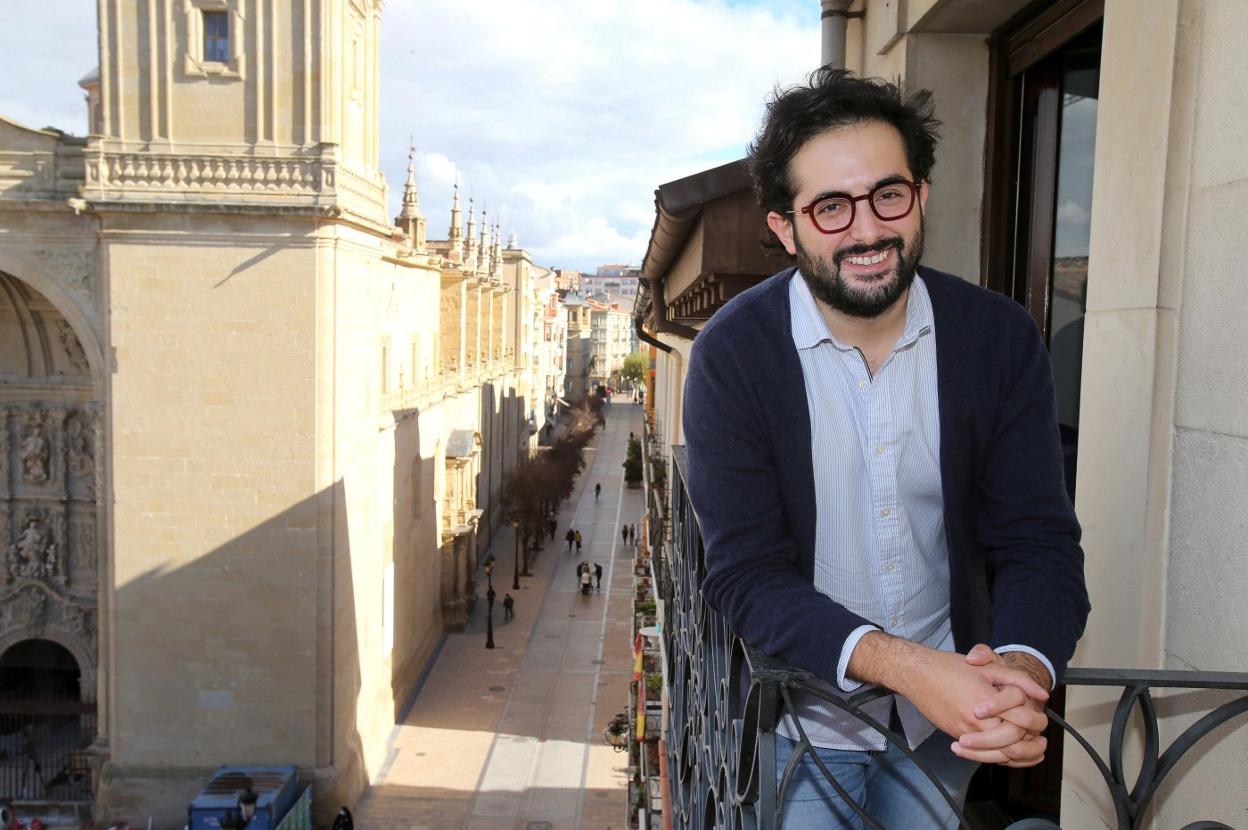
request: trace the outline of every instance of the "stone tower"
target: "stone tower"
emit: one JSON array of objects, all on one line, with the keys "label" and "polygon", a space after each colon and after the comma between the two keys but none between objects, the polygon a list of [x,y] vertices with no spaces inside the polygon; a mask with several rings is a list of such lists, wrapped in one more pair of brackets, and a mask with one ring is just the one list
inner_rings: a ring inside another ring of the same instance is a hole
[{"label": "stone tower", "polygon": [[[360,657],[362,638],[380,639],[381,616],[356,614],[352,580],[381,585],[386,566],[381,545],[351,547],[344,527],[380,538],[385,529],[354,493],[373,491],[394,473],[342,461],[364,442],[376,441],[377,407],[401,374],[395,364],[416,340],[397,321],[396,268],[436,289],[436,274],[418,262],[394,265],[409,245],[394,238],[379,164],[378,99],[380,0],[148,0],[99,0],[99,72],[86,85],[92,121],[84,152],[84,210],[99,226],[98,250],[107,380],[111,506],[101,616],[100,744],[104,759],[95,803],[101,819],[152,815],[158,828],[182,826],[187,801],[203,784],[204,770],[225,763],[296,763],[314,786],[318,826],[341,804],[352,803],[382,758],[390,720],[373,717],[391,693],[391,669]],[[422,223],[413,185],[399,214],[414,248],[422,246]]]}]

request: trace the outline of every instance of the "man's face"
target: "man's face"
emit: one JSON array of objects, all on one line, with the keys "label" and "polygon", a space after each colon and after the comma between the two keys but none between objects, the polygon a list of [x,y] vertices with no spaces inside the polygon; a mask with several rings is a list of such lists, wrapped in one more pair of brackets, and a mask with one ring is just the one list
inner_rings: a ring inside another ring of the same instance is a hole
[{"label": "man's face", "polygon": [[870,318],[879,316],[904,296],[912,281],[923,247],[923,213],[927,196],[926,182],[920,187],[916,204],[907,216],[892,220],[879,220],[866,200],[856,201],[853,223],[840,233],[822,234],[800,210],[818,198],[834,194],[863,196],[882,182],[912,179],[900,133],[884,122],[873,121],[825,132],[808,141],[790,161],[790,174],[797,187],[791,214],[768,213],[768,223],[790,254],[794,255],[813,295],[831,308],[853,317]]}]

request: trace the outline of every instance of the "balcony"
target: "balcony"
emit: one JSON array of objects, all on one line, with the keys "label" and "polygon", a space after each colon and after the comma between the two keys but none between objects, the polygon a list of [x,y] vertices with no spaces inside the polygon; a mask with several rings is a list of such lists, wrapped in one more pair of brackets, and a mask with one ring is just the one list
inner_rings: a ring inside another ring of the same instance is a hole
[{"label": "balcony", "polygon": [[385,215],[386,188],[380,172],[359,170],[337,159],[337,146],[330,144],[301,147],[274,148],[271,152],[241,152],[235,147],[221,147],[196,153],[156,151],[142,145],[129,145],[113,141],[91,141],[84,152],[86,182],[82,194],[90,201],[124,204],[172,203],[176,204],[292,211],[304,209],[331,215],[339,209],[380,225],[389,225]]},{"label": "balcony", "polygon": [[[783,816],[788,776],[777,785],[775,728],[795,690],[818,695],[893,741],[898,737],[863,712],[860,706],[888,692],[872,688],[842,700],[825,695],[813,682],[813,675],[748,646],[702,598],[700,589],[705,573],[703,548],[698,524],[685,489],[686,460],[683,447],[672,446],[673,469],[669,516],[665,499],[651,499],[649,521],[657,573],[664,676],[662,745],[666,754],[666,817],[674,828],[776,828]],[[1106,819],[1118,830],[1134,830],[1145,826],[1167,776],[1179,767],[1199,767],[1202,757],[1186,754],[1207,735],[1248,711],[1248,673],[1072,668],[1067,672],[1066,686],[1106,686],[1122,690],[1116,707],[1106,708],[1109,730],[1108,760],[1092,743],[1051,709],[1048,717],[1074,739],[1066,741],[1066,752],[1085,751],[1100,774],[1114,816]],[[1198,690],[1229,690],[1229,698],[1195,720],[1164,750],[1160,747],[1160,721],[1153,690]],[[962,827],[975,830],[1004,827],[1033,830],[1059,827],[1051,817],[987,819],[958,812]],[[1215,821],[1187,824],[1184,830],[1230,828]],[[853,807],[868,828],[881,828],[859,804]],[[800,753],[811,746],[803,733]],[[833,790],[841,788],[829,777]]]}]

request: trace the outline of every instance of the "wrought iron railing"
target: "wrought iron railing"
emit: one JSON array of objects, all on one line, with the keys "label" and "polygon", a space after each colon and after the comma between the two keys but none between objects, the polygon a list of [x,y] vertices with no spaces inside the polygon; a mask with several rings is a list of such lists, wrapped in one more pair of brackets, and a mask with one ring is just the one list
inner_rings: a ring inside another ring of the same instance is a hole
[{"label": "wrought iron railing", "polygon": [[[665,580],[663,632],[665,638],[668,720],[666,738],[673,828],[778,828],[783,817],[786,791],[795,764],[789,764],[784,777],[777,782],[775,728],[795,691],[817,696],[869,725],[913,758],[906,743],[860,709],[862,704],[888,693],[874,688],[841,700],[822,691],[811,674],[747,646],[702,598],[700,588],[705,571],[700,530],[685,488],[686,461],[683,446],[673,448],[670,548],[665,558],[671,577]],[[1047,714],[1087,752],[1105,781],[1118,830],[1139,829],[1161,785],[1183,756],[1213,730],[1248,711],[1248,694],[1242,694],[1210,711],[1180,734],[1164,751],[1160,750],[1158,715],[1150,692],[1154,689],[1218,689],[1248,692],[1248,673],[1103,669],[1069,669],[1066,686],[1106,686],[1123,688],[1110,728],[1108,762],[1080,732],[1051,710]],[[1144,736],[1140,769],[1133,781],[1128,779],[1123,757],[1134,714],[1138,712]],[[847,796],[842,787],[813,756],[834,791],[841,795],[869,829],[882,826]],[[1013,830],[1043,830],[1059,826],[1048,819],[1027,818],[1010,825]],[[1203,821],[1188,824],[1183,830],[1231,829],[1219,822]],[[949,800],[963,828],[975,830],[958,805]],[[793,757],[810,752],[810,744],[803,732]],[[914,760],[937,789],[940,785],[922,763]]]},{"label": "wrought iron railing", "polygon": [[90,801],[92,797],[87,748],[96,736],[96,704],[30,694],[6,693],[0,696],[0,804],[15,801]]}]

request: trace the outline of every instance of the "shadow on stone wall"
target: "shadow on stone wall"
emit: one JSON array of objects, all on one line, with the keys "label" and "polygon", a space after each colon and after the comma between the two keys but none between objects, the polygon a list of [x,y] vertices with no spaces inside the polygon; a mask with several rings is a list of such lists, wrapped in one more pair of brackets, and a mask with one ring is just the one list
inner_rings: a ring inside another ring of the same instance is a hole
[{"label": "shadow on stone wall", "polygon": [[[151,817],[155,828],[181,828],[186,820],[186,807],[220,764],[298,765],[303,782],[314,784],[315,822],[328,826],[339,804],[353,804],[369,783],[356,713],[361,686],[354,576],[342,482],[288,508],[179,568],[155,568],[123,583],[116,592],[112,757],[102,766],[95,815],[110,824],[124,819],[138,826]],[[174,546],[190,547],[194,527],[149,527],[144,530]],[[229,525],[228,508],[222,507],[222,522]]]}]

